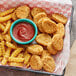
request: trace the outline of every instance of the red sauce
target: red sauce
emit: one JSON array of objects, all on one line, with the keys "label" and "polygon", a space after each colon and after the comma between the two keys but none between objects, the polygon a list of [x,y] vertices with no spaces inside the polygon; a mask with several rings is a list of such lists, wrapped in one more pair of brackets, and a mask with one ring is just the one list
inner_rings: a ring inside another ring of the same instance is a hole
[{"label": "red sauce", "polygon": [[34,27],[30,24],[25,22],[20,22],[22,23],[18,23],[13,29],[13,36],[18,40],[22,42],[24,42],[28,41],[32,39],[35,33]]}]

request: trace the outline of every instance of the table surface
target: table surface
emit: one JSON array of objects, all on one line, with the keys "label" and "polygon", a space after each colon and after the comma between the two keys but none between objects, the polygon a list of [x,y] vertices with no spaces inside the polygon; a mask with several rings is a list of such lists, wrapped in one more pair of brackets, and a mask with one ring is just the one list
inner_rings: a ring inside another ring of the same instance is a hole
[{"label": "table surface", "polygon": [[[45,75],[34,73],[27,72],[23,71],[13,70],[2,68],[0,68],[0,76],[48,76],[50,75]],[[72,44],[76,38],[76,25],[75,27],[76,21],[76,0],[72,0],[74,8],[73,21],[71,31],[71,47],[72,45]]]}]

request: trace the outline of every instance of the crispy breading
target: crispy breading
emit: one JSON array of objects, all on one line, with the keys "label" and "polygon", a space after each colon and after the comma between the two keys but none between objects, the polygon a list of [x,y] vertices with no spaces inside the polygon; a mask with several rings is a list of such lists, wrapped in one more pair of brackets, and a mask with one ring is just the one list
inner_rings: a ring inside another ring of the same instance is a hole
[{"label": "crispy breading", "polygon": [[53,36],[52,41],[52,45],[56,50],[61,51],[63,48],[63,39],[60,34],[57,34]]},{"label": "crispy breading", "polygon": [[51,42],[52,40],[50,35],[42,33],[42,34],[37,35],[36,40],[36,42],[44,46],[46,46],[50,44],[51,44]]},{"label": "crispy breading", "polygon": [[53,13],[55,14],[52,14],[51,20],[52,19],[57,22],[59,23],[66,24],[67,20],[67,19],[64,15],[57,13]]},{"label": "crispy breading", "polygon": [[43,69],[48,72],[54,72],[55,68],[55,62],[53,58],[54,57],[48,56],[44,56],[46,57],[42,58],[43,64]]},{"label": "crispy breading", "polygon": [[17,20],[18,19],[15,12],[12,14],[12,19],[15,20]]},{"label": "crispy breading", "polygon": [[33,17],[39,13],[44,12],[46,11],[41,8],[36,7],[32,9],[31,12],[31,13]]},{"label": "crispy breading", "polygon": [[42,61],[40,57],[41,56],[33,55],[30,60],[30,65],[32,69],[37,70],[41,70],[43,65]]},{"label": "crispy breading", "polygon": [[21,6],[16,9],[16,13],[17,17],[22,19],[23,18],[27,18],[30,12],[30,8],[28,6],[24,5],[25,6]]},{"label": "crispy breading", "polygon": [[57,50],[54,49],[52,45],[52,43],[48,45],[47,48],[49,53],[53,55],[57,54]]},{"label": "crispy breading", "polygon": [[37,25],[39,20],[44,17],[47,17],[47,14],[43,12],[39,13],[38,14],[34,16],[34,21],[36,24]]},{"label": "crispy breading", "polygon": [[27,46],[27,51],[32,54],[39,55],[41,55],[43,51],[43,47],[42,46],[37,44],[38,45],[35,44],[33,45],[32,45],[28,47]]},{"label": "crispy breading", "polygon": [[56,23],[53,21],[48,19],[44,19],[42,23],[42,27],[44,31],[45,32],[51,34],[55,32],[56,32],[57,28]]}]

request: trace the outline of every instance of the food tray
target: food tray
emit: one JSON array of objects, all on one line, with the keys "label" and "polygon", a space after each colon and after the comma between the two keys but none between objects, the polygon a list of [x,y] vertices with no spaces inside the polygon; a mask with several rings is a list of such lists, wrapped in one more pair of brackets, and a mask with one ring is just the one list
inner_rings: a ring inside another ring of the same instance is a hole
[{"label": "food tray", "polygon": [[[33,72],[43,74],[51,75],[55,75],[58,76],[56,75],[60,76],[57,74],[52,73],[41,71],[37,71],[29,69],[17,67],[7,66],[0,65],[0,67],[7,68],[8,69],[12,69],[16,70],[25,71]],[[73,14],[74,8],[72,6],[72,11],[70,19],[70,23],[69,26],[71,32],[72,22]]]}]

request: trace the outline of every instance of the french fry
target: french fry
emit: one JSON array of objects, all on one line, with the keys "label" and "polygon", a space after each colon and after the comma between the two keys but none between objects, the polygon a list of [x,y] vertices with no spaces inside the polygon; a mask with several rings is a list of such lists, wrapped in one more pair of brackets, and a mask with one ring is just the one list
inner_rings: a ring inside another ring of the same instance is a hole
[{"label": "french fry", "polygon": [[22,48],[18,48],[12,53],[11,57],[15,57],[19,55],[18,54],[24,49]]},{"label": "french fry", "polygon": [[0,35],[0,41],[3,41],[3,38],[1,34]]},{"label": "french fry", "polygon": [[13,49],[16,49],[16,46],[13,44],[9,42],[6,42],[6,46]]},{"label": "french fry", "polygon": [[30,54],[26,54],[24,58],[24,64],[27,64],[29,61],[31,57],[31,55]]},{"label": "french fry", "polygon": [[12,39],[13,44],[17,47],[17,43],[13,40]]},{"label": "french fry", "polygon": [[23,65],[23,63],[14,62],[10,62],[9,65],[11,66],[15,66],[22,67]]},{"label": "french fry", "polygon": [[1,63],[2,65],[6,65],[8,60],[8,56],[9,57],[11,52],[11,48],[7,48],[7,50]]},{"label": "french fry", "polygon": [[0,56],[4,55],[2,53],[1,47],[0,49]]},{"label": "french fry", "polygon": [[23,56],[24,58],[23,53],[21,53],[16,57],[21,58],[23,58]]},{"label": "french fry", "polygon": [[7,33],[7,32],[10,28],[11,25],[11,21],[8,21],[4,31],[3,34]]},{"label": "french fry", "polygon": [[1,23],[5,26],[8,24],[5,22]]},{"label": "french fry", "polygon": [[0,57],[0,61],[2,61],[3,57]]},{"label": "french fry", "polygon": [[0,22],[4,22],[10,20],[12,18],[12,14],[11,14],[9,15],[8,15],[4,17],[0,17]]},{"label": "french fry", "polygon": [[29,51],[25,50],[24,54],[24,58],[27,53],[28,55],[28,52]]},{"label": "french fry", "polygon": [[6,11],[0,13],[0,17],[6,16],[7,15],[11,13],[15,10],[15,8],[11,8],[13,9],[10,9]]},{"label": "french fry", "polygon": [[5,50],[4,41],[1,41],[1,48],[3,53],[3,57],[5,54]]},{"label": "french fry", "polygon": [[11,38],[7,33],[5,36],[4,34],[4,38],[7,42],[11,42]]},{"label": "french fry", "polygon": [[20,58],[14,57],[9,57],[9,62],[23,62],[24,60],[24,58]]},{"label": "french fry", "polygon": [[26,66],[27,69],[30,65],[29,62]]},{"label": "french fry", "polygon": [[5,29],[4,25],[0,23],[0,30],[4,31]]}]

